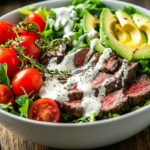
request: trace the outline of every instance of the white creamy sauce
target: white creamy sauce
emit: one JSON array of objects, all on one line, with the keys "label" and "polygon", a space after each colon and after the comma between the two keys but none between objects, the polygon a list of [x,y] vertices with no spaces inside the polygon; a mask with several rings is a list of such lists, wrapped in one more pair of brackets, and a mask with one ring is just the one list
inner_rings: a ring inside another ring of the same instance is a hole
[{"label": "white creamy sauce", "polygon": [[54,78],[48,78],[44,83],[44,84],[39,93],[40,97],[45,98],[50,98],[58,101],[61,102],[69,100],[68,95],[68,91],[65,86],[66,85],[61,84],[58,79]]},{"label": "white creamy sauce", "polygon": [[119,79],[121,79],[122,87],[124,87],[124,83],[128,76],[128,73],[127,68],[128,64],[127,60],[123,60],[123,62],[120,69],[118,71],[115,75],[115,76],[109,78],[105,80],[104,81],[101,86],[101,87],[99,88],[104,87],[107,85],[108,85],[113,81],[119,81]]},{"label": "white creamy sauce", "polygon": [[85,35],[80,36],[78,40],[73,42],[73,46],[77,46],[79,43],[83,41],[87,34],[83,34]]},{"label": "white creamy sauce", "polygon": [[93,28],[88,34],[87,32],[87,36],[91,39],[95,38],[98,34],[98,32]]},{"label": "white creamy sauce", "polygon": [[61,71],[69,71],[70,72],[74,70],[75,68],[76,70],[74,63],[74,58],[76,54],[77,53],[81,50],[80,49],[76,51],[71,53],[70,53],[64,57],[63,61],[59,64],[57,64],[56,60],[58,59],[55,58],[50,60],[48,65],[47,68],[48,69],[50,70],[57,69]]},{"label": "white creamy sauce", "polygon": [[63,7],[52,9],[56,14],[56,20],[54,24],[55,30],[58,31],[62,26],[64,29],[64,34],[63,38],[68,38],[66,39],[71,40],[71,38],[73,34],[74,33],[70,31],[73,29],[75,21],[75,20],[79,19],[77,18],[77,14],[75,10],[74,11],[74,6],[69,6],[71,7]]},{"label": "white creamy sauce", "polygon": [[66,49],[66,44],[61,44],[59,47],[59,52],[64,52]]},{"label": "white creamy sauce", "polygon": [[99,114],[101,106],[101,103],[98,101],[100,100],[95,97],[91,96],[92,97],[85,97],[83,102],[82,100],[81,106],[84,108],[84,114],[82,115],[86,116],[90,116],[94,113]]}]

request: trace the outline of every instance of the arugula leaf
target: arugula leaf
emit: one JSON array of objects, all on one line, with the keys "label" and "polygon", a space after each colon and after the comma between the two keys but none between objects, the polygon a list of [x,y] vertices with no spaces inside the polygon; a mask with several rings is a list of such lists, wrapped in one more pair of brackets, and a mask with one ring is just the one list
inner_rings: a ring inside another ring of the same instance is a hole
[{"label": "arugula leaf", "polygon": [[9,104],[0,104],[0,109],[4,110],[5,111],[9,112],[16,115],[19,115],[14,109],[11,103],[7,103]]},{"label": "arugula leaf", "polygon": [[0,84],[4,84],[8,86],[9,88],[10,86],[10,80],[8,76],[7,75],[7,64],[0,64]]},{"label": "arugula leaf", "polygon": [[109,113],[107,118],[113,118],[120,117],[120,114],[114,113]]},{"label": "arugula leaf", "polygon": [[123,12],[124,10],[127,14],[132,15],[137,12],[138,12],[135,8],[131,6],[126,6],[128,7],[124,7],[123,10]]},{"label": "arugula leaf", "polygon": [[76,123],[82,123],[91,122],[95,122],[97,119],[97,117],[96,113],[92,113],[94,114],[90,116],[87,116],[77,119],[72,122]]},{"label": "arugula leaf", "polygon": [[69,122],[73,122],[71,121],[73,120],[77,117],[75,117],[69,114],[63,113],[61,113],[61,120],[60,118],[61,122],[67,123]]},{"label": "arugula leaf", "polygon": [[141,67],[140,73],[141,71],[141,73],[145,73],[150,76],[150,61],[148,60],[142,60],[140,61]]},{"label": "arugula leaf", "polygon": [[93,14],[95,14],[99,15],[99,13],[103,10],[101,9],[105,7],[105,5],[103,3],[98,0],[86,0],[88,1],[82,0],[73,0],[72,3],[74,5],[76,5],[75,9],[77,13],[77,16],[80,18],[82,18],[84,14],[85,11],[87,10]]},{"label": "arugula leaf", "polygon": [[15,100],[15,103],[18,104],[19,108],[20,116],[21,116],[25,118],[29,117],[28,116],[28,111],[29,107],[32,103],[33,101],[32,100],[28,98],[27,94],[26,94],[24,95],[23,95],[19,97]]}]

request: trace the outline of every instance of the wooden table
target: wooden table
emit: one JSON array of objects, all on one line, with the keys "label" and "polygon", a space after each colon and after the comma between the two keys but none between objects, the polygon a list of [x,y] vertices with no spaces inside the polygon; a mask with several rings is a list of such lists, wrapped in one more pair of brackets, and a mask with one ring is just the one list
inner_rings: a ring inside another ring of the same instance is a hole
[{"label": "wooden table", "polygon": [[[24,138],[19,137],[15,134],[8,130],[4,127],[0,125],[0,150],[55,150],[52,148],[48,148],[48,147],[32,143],[29,141],[22,139]],[[99,148],[99,150],[150,150],[150,127],[133,137],[129,138],[129,139],[119,143],[103,148]],[[2,14],[8,11],[26,4],[30,3],[35,0],[21,0],[17,2],[15,1],[7,3],[7,5],[3,4],[0,5],[0,14]],[[125,1],[137,4],[141,6],[143,6],[150,9],[150,0],[123,0]]]}]

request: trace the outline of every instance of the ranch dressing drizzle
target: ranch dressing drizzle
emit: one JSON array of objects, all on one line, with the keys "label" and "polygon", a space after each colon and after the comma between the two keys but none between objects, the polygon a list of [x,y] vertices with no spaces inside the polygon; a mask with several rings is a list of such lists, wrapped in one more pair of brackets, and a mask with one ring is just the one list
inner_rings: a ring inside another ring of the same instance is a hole
[{"label": "ranch dressing drizzle", "polygon": [[123,62],[120,69],[118,71],[115,75],[115,76],[112,77],[105,80],[104,81],[101,86],[100,89],[106,87],[104,86],[108,85],[113,81],[117,80],[118,83],[120,79],[121,80],[122,86],[123,88],[124,84],[124,83],[128,76],[127,65],[128,67],[128,61],[127,60],[123,60]]},{"label": "ranch dressing drizzle", "polygon": [[75,55],[82,49],[80,49],[74,52],[72,52],[65,56],[63,60],[60,64],[56,64],[58,63],[52,59],[50,60],[48,65],[47,68],[48,69],[50,70],[57,69],[61,71],[69,71],[70,72],[74,70],[75,69],[76,69],[74,65],[74,59]]},{"label": "ranch dressing drizzle", "polygon": [[73,28],[75,21],[78,20],[76,11],[72,10],[74,9],[74,6],[69,6],[71,7],[63,7],[52,9],[56,14],[56,20],[54,24],[55,30],[58,31],[62,26],[64,29],[64,34],[63,38],[67,38],[67,39],[71,40],[71,36],[75,33],[71,32],[71,31]]},{"label": "ranch dressing drizzle", "polygon": [[98,32],[93,28],[90,32],[86,34],[91,40],[90,43],[90,50],[87,55],[86,58],[86,60],[88,60],[92,54],[97,43],[99,39],[95,37],[98,35]]},{"label": "ranch dressing drizzle", "polygon": [[87,36],[91,39],[95,38],[98,34],[98,32],[93,28],[88,34],[87,32]]},{"label": "ranch dressing drizzle", "polygon": [[47,78],[47,79],[44,83],[44,84],[40,90],[39,95],[41,96],[39,97],[46,98],[51,98],[60,102],[66,101],[69,100],[68,95],[68,91],[65,86],[66,85],[61,84],[59,80],[56,78]]}]

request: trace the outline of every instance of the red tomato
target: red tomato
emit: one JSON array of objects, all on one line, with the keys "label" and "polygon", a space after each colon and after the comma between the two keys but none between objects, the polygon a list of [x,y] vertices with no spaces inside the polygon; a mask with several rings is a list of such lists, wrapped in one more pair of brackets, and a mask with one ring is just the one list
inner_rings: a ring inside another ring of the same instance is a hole
[{"label": "red tomato", "polygon": [[40,35],[33,32],[29,32],[24,30],[21,30],[20,33],[21,36],[28,35],[28,36],[32,36],[34,39],[35,40],[39,39],[40,37]]},{"label": "red tomato", "polygon": [[40,38],[40,33],[39,35],[40,29],[40,28],[38,24],[27,22],[23,22],[19,23],[20,24],[16,27],[18,27],[19,35],[23,36],[21,35],[27,35],[31,36],[36,40]]},{"label": "red tomato", "polygon": [[57,104],[54,100],[46,98],[43,98],[38,100],[34,102],[33,102],[29,109],[29,117],[28,115],[29,119],[31,119],[40,121],[51,122],[59,122],[60,118],[60,110]]},{"label": "red tomato", "polygon": [[25,20],[25,21],[29,22],[33,22],[39,25],[41,33],[43,31],[46,25],[46,24],[45,20],[38,14],[33,12],[30,14],[29,14]]},{"label": "red tomato", "polygon": [[0,103],[4,104],[8,104],[10,101],[12,105],[13,103],[14,105],[14,97],[12,92],[6,85],[0,84]]},{"label": "red tomato", "polygon": [[16,37],[16,35],[14,31],[13,32],[12,28],[16,28],[14,27],[16,26],[6,21],[0,21],[0,44],[3,44],[9,40],[7,39],[11,39]]},{"label": "red tomato", "polygon": [[12,46],[13,49],[16,49],[16,45],[17,45],[21,46],[25,48],[25,54],[28,55],[32,56],[34,59],[39,59],[41,50],[37,47],[35,43],[35,40],[32,36],[26,35],[18,37],[20,38],[20,40],[18,44],[16,41],[13,41],[11,46]]},{"label": "red tomato", "polygon": [[23,95],[24,93],[23,88],[29,96],[29,94],[34,94],[38,93],[43,84],[43,80],[41,75],[36,69],[32,68],[26,68],[28,69],[24,69],[18,72],[15,76],[12,82],[12,88],[15,95],[18,96]]},{"label": "red tomato", "polygon": [[0,48],[0,64],[2,64],[6,63],[8,67],[8,69],[7,73],[10,78],[12,78],[16,72],[17,72],[18,68],[19,61],[16,55],[14,50],[10,48]]}]

